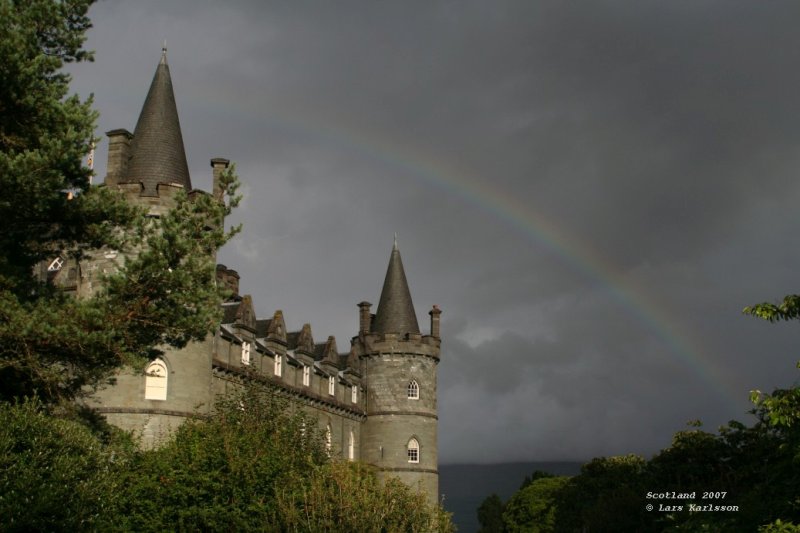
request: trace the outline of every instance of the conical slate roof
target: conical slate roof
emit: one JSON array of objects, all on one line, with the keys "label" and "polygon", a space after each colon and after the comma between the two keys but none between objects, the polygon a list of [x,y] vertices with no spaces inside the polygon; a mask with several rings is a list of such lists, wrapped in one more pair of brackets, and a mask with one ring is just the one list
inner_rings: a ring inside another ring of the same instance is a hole
[{"label": "conical slate roof", "polygon": [[124,182],[140,182],[144,184],[143,196],[157,196],[157,184],[162,183],[174,183],[182,185],[186,190],[191,190],[191,184],[174,94],[169,70],[166,59],[166,48],[163,48],[162,55],[136,126],[131,149],[131,157]]},{"label": "conical slate roof", "polygon": [[390,259],[372,331],[376,333],[395,333],[400,334],[420,332],[414,308],[403,267],[400,253],[395,240]]}]

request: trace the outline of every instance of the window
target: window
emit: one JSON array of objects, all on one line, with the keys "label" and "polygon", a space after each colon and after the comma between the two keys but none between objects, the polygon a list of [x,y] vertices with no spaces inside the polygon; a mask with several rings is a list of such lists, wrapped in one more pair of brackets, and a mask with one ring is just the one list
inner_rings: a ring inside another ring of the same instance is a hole
[{"label": "window", "polygon": [[305,386],[309,386],[310,384],[310,366],[308,365],[303,365],[303,385]]},{"label": "window", "polygon": [[328,387],[329,395],[335,395],[335,382],[336,378],[334,376],[330,376],[329,378],[329,382]]},{"label": "window", "polygon": [[414,379],[407,385],[407,399],[419,400],[419,388],[418,384]]},{"label": "window", "polygon": [[358,389],[357,385],[353,385],[351,392],[351,402],[355,404],[358,400]]},{"label": "window", "polygon": [[332,444],[332,433],[330,424],[328,424],[326,428],[325,437],[325,449],[327,454],[331,456]]},{"label": "window", "polygon": [[352,430],[351,430],[349,434],[348,453],[348,459],[351,461],[355,460],[354,459],[354,434]]},{"label": "window", "polygon": [[282,374],[282,355],[278,354],[275,355],[274,368],[274,375],[280,377]]},{"label": "window", "polygon": [[149,364],[145,372],[145,399],[150,400],[167,400],[167,388],[168,372],[165,364],[161,359],[156,359]]},{"label": "window", "polygon": [[243,365],[250,365],[250,358],[251,346],[249,342],[243,342],[241,350],[241,361]]},{"label": "window", "polygon": [[411,438],[407,445],[408,461],[410,463],[419,463],[419,443],[415,438]]},{"label": "window", "polygon": [[59,271],[62,267],[64,262],[61,256],[57,257],[52,261],[48,267],[48,271]]}]

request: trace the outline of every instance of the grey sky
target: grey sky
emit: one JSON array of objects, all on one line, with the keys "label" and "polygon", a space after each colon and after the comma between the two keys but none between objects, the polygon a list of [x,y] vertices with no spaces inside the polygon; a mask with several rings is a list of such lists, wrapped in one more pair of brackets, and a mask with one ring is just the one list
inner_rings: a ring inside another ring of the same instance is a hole
[{"label": "grey sky", "polygon": [[[241,291],[252,294],[260,317],[282,308],[291,330],[310,322],[317,341],[333,333],[344,350],[357,327],[357,301],[377,301],[396,231],[420,323],[426,330],[431,304],[443,307],[443,354],[439,372],[441,462],[573,459],[632,452],[653,454],[692,418],[712,429],[732,418],[746,419],[748,391],[792,384],[800,334],[795,324],[770,325],[740,314],[743,306],[794,292],[797,281],[800,184],[800,35],[796,30],[800,7],[796,2],[706,1],[676,2],[196,2],[184,1],[102,1],[90,11],[95,24],[86,46],[96,50],[96,62],[73,68],[75,90],[84,96],[93,91],[100,118],[97,134],[119,127],[133,129],[165,40],[194,186],[209,189],[211,156],[236,161],[246,198],[234,217],[245,229],[220,255],[220,261],[241,272]],[[98,146],[96,171],[104,176],[106,140]]]}]

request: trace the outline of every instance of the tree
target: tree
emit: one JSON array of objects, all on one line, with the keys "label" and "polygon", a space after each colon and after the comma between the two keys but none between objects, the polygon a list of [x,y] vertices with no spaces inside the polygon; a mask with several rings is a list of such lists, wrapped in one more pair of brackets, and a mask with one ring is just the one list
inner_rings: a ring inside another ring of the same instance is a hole
[{"label": "tree", "polygon": [[647,474],[647,460],[637,455],[631,455],[596,458],[582,466],[580,475],[570,478],[558,492],[555,516],[556,531],[630,532],[651,531],[652,516],[646,513],[643,503],[643,497],[651,487]]},{"label": "tree", "polygon": [[133,451],[132,441],[116,431],[102,441],[96,432],[77,422],[46,415],[39,401],[28,400],[19,404],[0,403],[0,514],[3,518],[2,531],[70,531],[101,530],[114,506],[114,499],[121,487],[116,473]]},{"label": "tree", "polygon": [[452,530],[451,519],[440,510],[427,505],[425,496],[394,479],[381,486],[372,470],[365,465],[332,461],[326,451],[323,432],[317,428],[317,421],[300,410],[292,411],[287,401],[256,382],[243,385],[242,392],[219,400],[211,417],[187,422],[178,429],[175,439],[160,449],[140,452],[139,458],[124,474],[121,505],[109,515],[105,530],[162,531],[166,528],[190,531],[301,531],[427,532],[436,530],[444,533]]},{"label": "tree", "polygon": [[497,494],[493,493],[483,501],[477,510],[478,520],[481,526],[479,533],[501,533],[504,531],[503,526],[503,518],[504,506],[501,499]]},{"label": "tree", "polygon": [[[224,231],[223,220],[239,200],[235,193],[238,183],[232,168],[222,179],[223,202],[206,195],[177,195],[176,208],[157,223],[149,222],[143,211],[127,204],[120,194],[108,188],[89,186],[90,169],[82,165],[83,156],[89,151],[96,117],[90,102],[68,95],[70,77],[61,70],[65,62],[92,60],[92,54],[80,48],[91,25],[86,13],[93,0],[0,0],[0,151],[0,219],[4,220],[0,232],[0,398],[7,400],[36,395],[48,405],[72,399],[98,386],[120,365],[143,362],[157,354],[159,346],[182,346],[193,339],[202,339],[217,325],[219,296],[214,283],[214,252],[238,230]],[[37,264],[62,254],[76,259],[111,248],[130,258],[122,269],[105,280],[105,289],[89,299],[70,298],[35,274]]]},{"label": "tree", "polygon": [[556,510],[559,493],[569,480],[569,477],[559,477],[548,475],[536,477],[534,473],[534,478],[513,495],[506,505],[503,515],[503,521],[506,532],[511,533],[521,532],[542,533],[555,531]]}]

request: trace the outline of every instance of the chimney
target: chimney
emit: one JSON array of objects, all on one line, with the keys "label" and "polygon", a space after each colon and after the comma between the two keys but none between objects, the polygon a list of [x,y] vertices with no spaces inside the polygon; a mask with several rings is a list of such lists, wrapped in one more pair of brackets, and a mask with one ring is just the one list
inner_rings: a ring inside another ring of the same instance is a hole
[{"label": "chimney", "polygon": [[130,145],[134,135],[125,129],[117,129],[105,132],[109,139],[107,170],[105,181],[106,185],[114,185],[124,180],[130,157]]},{"label": "chimney", "polygon": [[365,301],[363,301],[358,304],[359,310],[359,333],[365,333],[365,334],[370,332],[371,319],[370,308],[372,304]]},{"label": "chimney", "polygon": [[440,319],[441,311],[437,305],[433,305],[433,307],[429,314],[431,317],[431,336],[436,338],[440,338]]},{"label": "chimney", "polygon": [[220,183],[222,173],[227,169],[230,163],[229,159],[219,158],[214,158],[209,161],[213,170],[213,182],[212,193],[215,199],[219,201],[223,201],[223,195]]},{"label": "chimney", "polygon": [[224,265],[220,264],[217,264],[216,269],[216,276],[219,284],[232,292],[231,298],[239,296],[239,284],[240,276],[235,270],[229,269]]}]

